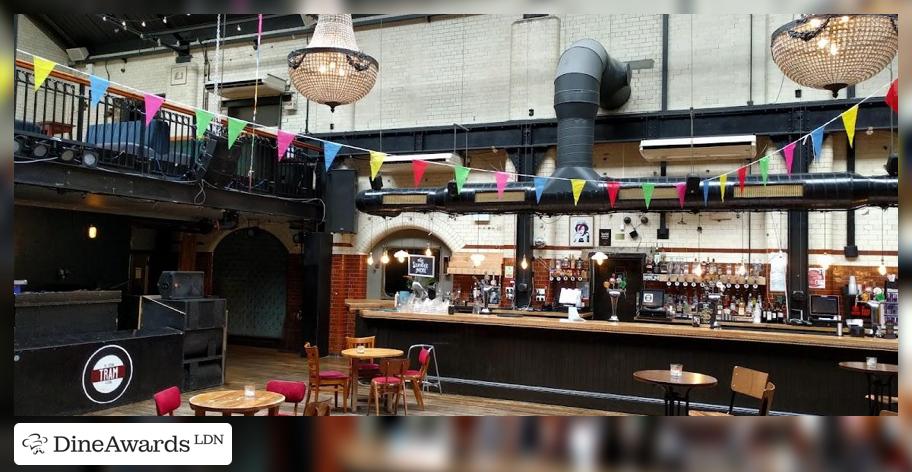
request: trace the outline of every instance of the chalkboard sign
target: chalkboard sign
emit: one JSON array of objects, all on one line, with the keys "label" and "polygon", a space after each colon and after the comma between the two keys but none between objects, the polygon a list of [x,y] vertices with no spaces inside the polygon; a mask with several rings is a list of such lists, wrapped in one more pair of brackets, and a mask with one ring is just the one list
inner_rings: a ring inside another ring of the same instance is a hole
[{"label": "chalkboard sign", "polygon": [[435,257],[431,256],[417,255],[408,255],[408,275],[424,277],[435,277]]},{"label": "chalkboard sign", "polygon": [[598,246],[611,246],[611,229],[599,229],[598,236],[599,237],[598,242]]}]

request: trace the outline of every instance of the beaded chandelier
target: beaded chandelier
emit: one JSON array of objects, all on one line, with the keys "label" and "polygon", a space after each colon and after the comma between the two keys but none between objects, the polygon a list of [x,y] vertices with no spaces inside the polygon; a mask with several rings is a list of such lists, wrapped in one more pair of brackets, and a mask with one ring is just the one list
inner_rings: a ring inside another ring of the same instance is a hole
[{"label": "beaded chandelier", "polygon": [[801,85],[813,88],[830,90],[835,98],[841,89],[867,80],[882,70],[893,60],[898,48],[898,32],[896,15],[869,14],[843,15],[806,15],[779,28],[772,34],[771,47],[773,60],[789,79]]},{"label": "beaded chandelier", "polygon": [[293,51],[288,55],[289,76],[296,89],[310,100],[330,106],[333,111],[336,106],[353,103],[366,95],[374,86],[378,72],[379,65],[375,59],[359,50],[354,35],[351,14],[320,14],[310,42],[306,48]]}]

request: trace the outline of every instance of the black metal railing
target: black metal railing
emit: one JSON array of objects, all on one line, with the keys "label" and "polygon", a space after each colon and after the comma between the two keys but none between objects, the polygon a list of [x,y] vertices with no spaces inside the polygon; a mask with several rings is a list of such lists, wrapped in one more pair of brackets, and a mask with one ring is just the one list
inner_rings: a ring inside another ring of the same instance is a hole
[{"label": "black metal railing", "polygon": [[[133,173],[173,181],[205,181],[210,185],[239,191],[288,197],[307,198],[317,196],[314,190],[314,172],[319,166],[319,153],[294,144],[289,146],[285,160],[277,161],[275,138],[245,134],[240,137],[230,151],[209,145],[212,139],[225,140],[226,130],[219,124],[211,123],[203,139],[196,138],[195,115],[167,109],[160,110],[154,120],[146,127],[143,101],[131,96],[119,95],[111,89],[92,107],[86,84],[49,77],[38,91],[34,90],[34,73],[26,69],[17,69],[15,80],[16,108],[15,112],[16,160],[39,159],[56,160],[73,165],[94,165],[109,170]],[[211,179],[210,164],[220,161],[221,179]]]}]

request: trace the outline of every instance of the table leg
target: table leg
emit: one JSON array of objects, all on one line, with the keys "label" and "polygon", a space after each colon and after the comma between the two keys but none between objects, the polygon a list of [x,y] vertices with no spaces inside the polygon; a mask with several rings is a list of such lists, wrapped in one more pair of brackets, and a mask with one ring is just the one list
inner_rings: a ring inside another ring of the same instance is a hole
[{"label": "table leg", "polygon": [[206,416],[206,411],[201,409],[195,409],[194,412],[195,416]]},{"label": "table leg", "polygon": [[227,412],[222,412],[222,416],[231,416],[231,413],[226,411]]},{"label": "table leg", "polygon": [[663,386],[664,396],[665,416],[689,416],[689,397],[690,389],[688,388],[684,390],[683,394],[676,392],[672,386]]},{"label": "table leg", "polygon": [[889,399],[892,395],[892,384],[893,376],[889,376],[882,380],[878,375],[868,374],[868,393],[869,415],[874,416],[878,416],[881,410],[885,408],[889,410],[892,406]]},{"label": "table leg", "polygon": [[277,406],[268,409],[268,416],[278,416],[279,407]]}]

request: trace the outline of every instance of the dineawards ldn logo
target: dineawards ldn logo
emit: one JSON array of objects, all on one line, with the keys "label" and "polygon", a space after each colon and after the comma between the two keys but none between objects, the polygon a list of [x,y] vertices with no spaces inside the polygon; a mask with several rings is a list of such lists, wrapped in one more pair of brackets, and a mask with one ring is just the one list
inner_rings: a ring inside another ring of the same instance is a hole
[{"label": "dineawards ldn logo", "polygon": [[232,448],[231,425],[226,423],[197,424],[150,423],[21,423],[14,426],[14,460],[17,465],[229,465],[232,459]]}]

